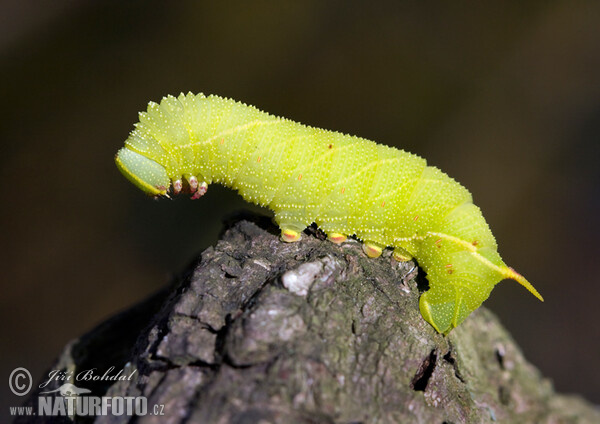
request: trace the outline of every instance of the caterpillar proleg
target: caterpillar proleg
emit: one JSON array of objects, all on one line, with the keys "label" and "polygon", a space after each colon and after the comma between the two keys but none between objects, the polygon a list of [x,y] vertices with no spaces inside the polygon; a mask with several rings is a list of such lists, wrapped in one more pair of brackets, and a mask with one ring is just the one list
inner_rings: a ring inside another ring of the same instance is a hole
[{"label": "caterpillar proleg", "polygon": [[220,97],[189,93],[163,98],[160,104],[151,102],[115,158],[118,168],[131,182],[150,195],[165,196],[170,188],[175,194],[188,187],[194,198],[202,197],[210,183],[219,183],[236,190],[245,200],[272,209],[283,241],[291,242],[299,240],[303,230],[314,222],[336,243],[341,243],[350,235],[363,240],[365,253],[371,257],[378,257],[385,247],[393,247],[396,260],[409,260],[414,257],[427,275],[430,288],[420,296],[420,313],[438,332],[447,334],[486,300],[494,286],[503,279],[514,279],[542,301],[541,296],[527,280],[504,263],[497,251],[497,244],[479,208],[473,204],[469,191],[437,168],[427,165],[424,159],[410,153],[357,137],[307,126],[263,112],[254,107]]}]

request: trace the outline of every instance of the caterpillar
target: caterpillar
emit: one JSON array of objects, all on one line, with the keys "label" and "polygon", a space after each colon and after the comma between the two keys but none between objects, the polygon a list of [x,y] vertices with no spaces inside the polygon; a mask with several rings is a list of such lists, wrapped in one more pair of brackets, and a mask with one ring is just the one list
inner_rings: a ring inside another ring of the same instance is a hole
[{"label": "caterpillar", "polygon": [[236,190],[245,200],[272,209],[284,242],[297,242],[306,227],[315,222],[333,243],[341,243],[350,235],[363,241],[363,249],[368,257],[379,257],[385,247],[393,247],[393,258],[401,262],[415,258],[426,274],[430,288],[420,295],[419,306],[422,317],[440,333],[447,334],[488,298],[493,287],[503,279],[514,279],[542,301],[542,297],[526,279],[503,262],[498,252],[495,238],[468,190],[419,156],[361,138],[307,126],[263,112],[252,106],[212,95],[183,93],[177,97],[167,96],[158,104],[150,101],[146,112],[139,113],[139,121],[115,157],[117,167],[127,179],[149,195],[160,196],[187,191],[196,199],[205,194],[209,184],[218,183]]}]

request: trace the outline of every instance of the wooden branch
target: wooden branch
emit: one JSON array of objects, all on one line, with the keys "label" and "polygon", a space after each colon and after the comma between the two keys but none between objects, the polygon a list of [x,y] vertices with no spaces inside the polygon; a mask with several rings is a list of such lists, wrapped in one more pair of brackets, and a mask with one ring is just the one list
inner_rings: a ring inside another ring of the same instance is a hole
[{"label": "wooden branch", "polygon": [[[507,332],[485,307],[478,310],[445,338],[423,320],[418,310],[419,288],[416,264],[394,262],[388,254],[376,259],[367,259],[358,242],[350,241],[339,246],[323,240],[319,233],[305,234],[300,243],[280,243],[275,227],[244,221],[235,222],[214,248],[207,249],[196,264],[169,288],[136,307],[117,316],[68,345],[53,369],[73,370],[123,368],[125,374],[136,373],[131,381],[72,382],[91,391],[94,396],[147,396],[149,406],[163,403],[165,416],[126,417],[109,415],[95,419],[99,423],[171,423],[190,422],[207,423],[252,422],[278,423],[519,422],[600,422],[599,412],[578,398],[555,395],[551,383],[527,362]],[[37,402],[35,393],[28,402]]]}]

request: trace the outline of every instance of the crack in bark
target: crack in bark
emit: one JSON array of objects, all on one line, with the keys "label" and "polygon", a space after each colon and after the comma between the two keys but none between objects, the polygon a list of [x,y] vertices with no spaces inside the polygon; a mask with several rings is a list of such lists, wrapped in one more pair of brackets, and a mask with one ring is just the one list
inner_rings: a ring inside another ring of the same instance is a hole
[{"label": "crack in bark", "polygon": [[437,356],[435,349],[430,351],[430,353],[423,361],[421,365],[413,378],[411,382],[411,386],[414,391],[425,391],[429,382],[429,381],[432,376],[436,366]]}]

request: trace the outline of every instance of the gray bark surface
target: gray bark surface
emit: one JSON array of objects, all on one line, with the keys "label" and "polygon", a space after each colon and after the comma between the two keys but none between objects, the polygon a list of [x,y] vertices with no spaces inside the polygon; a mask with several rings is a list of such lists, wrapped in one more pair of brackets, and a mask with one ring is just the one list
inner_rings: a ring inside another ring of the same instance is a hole
[{"label": "gray bark surface", "polygon": [[[74,371],[114,366],[135,377],[129,381],[71,382],[91,390],[94,396],[147,396],[150,413],[154,404],[164,405],[164,416],[107,416],[95,418],[96,423],[370,423],[600,423],[599,410],[579,398],[555,394],[551,384],[523,356],[518,347],[491,312],[482,307],[444,338],[423,320],[418,309],[420,278],[414,262],[397,263],[387,253],[377,259],[368,259],[362,252],[360,242],[350,241],[340,246],[325,241],[321,233],[305,234],[299,243],[282,243],[270,225],[239,221],[226,231],[217,245],[203,252],[200,259],[170,287],[141,304],[113,318],[68,345],[52,369]],[[76,418],[75,422],[92,422],[91,418]],[[28,402],[35,405],[37,393]],[[58,383],[44,390],[57,389]]]}]

